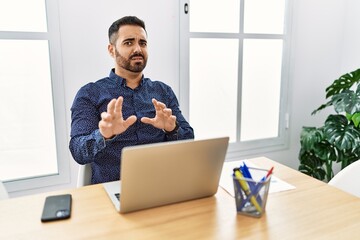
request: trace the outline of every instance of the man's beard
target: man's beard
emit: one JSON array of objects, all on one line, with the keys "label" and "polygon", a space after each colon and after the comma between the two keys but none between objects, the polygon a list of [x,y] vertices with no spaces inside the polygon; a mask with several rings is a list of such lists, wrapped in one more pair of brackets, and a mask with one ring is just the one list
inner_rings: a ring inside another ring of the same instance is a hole
[{"label": "man's beard", "polygon": [[[143,54],[139,53],[135,53],[130,56],[129,59],[126,58],[120,55],[116,48],[115,51],[115,55],[117,64],[121,67],[129,71],[136,73],[142,72],[145,67],[146,67],[147,61],[147,60]],[[136,63],[136,64],[132,66],[131,63],[131,58],[134,57],[138,57],[136,56],[141,56],[143,59],[143,63]]]}]

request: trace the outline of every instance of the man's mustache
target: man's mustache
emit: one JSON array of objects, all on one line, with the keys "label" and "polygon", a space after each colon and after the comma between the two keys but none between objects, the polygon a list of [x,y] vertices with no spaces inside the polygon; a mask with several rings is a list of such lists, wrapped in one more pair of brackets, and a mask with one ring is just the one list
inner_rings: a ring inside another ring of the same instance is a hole
[{"label": "man's mustache", "polygon": [[140,57],[144,58],[144,55],[140,53],[136,53],[132,55],[131,54],[130,59],[134,57]]}]

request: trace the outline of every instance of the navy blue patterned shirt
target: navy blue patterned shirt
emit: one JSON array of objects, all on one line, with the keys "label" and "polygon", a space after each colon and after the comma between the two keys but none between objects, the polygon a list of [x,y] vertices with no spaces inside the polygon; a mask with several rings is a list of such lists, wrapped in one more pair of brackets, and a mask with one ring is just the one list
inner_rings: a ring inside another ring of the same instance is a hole
[{"label": "navy blue patterned shirt", "polygon": [[[118,76],[111,70],[109,77],[101,79],[94,83],[88,83],[79,90],[74,100],[71,110],[71,138],[69,147],[73,157],[78,164],[86,164],[91,163],[92,171],[92,183],[98,183],[119,180],[120,176],[120,167],[121,151],[124,147],[135,145],[194,138],[193,129],[185,119],[180,111],[178,101],[172,89],[167,85],[159,81],[153,81],[148,78],[143,77],[139,86],[134,89],[127,87],[125,79]],[[124,120],[133,115],[137,116],[137,121],[124,132],[109,140],[104,140],[98,128],[98,124],[101,119],[101,113],[106,112],[108,103],[113,99],[120,96],[124,97],[122,111]],[[168,108],[172,109],[172,113],[176,116],[179,126],[177,134],[171,135],[165,134],[163,130],[155,128],[151,125],[143,123],[139,120],[143,117],[155,118],[155,109],[152,102],[152,98],[164,103]]]}]

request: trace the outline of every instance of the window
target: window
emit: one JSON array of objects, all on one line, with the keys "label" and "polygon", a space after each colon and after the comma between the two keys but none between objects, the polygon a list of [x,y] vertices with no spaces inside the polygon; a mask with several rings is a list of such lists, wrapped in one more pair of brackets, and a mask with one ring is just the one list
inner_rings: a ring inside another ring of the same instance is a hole
[{"label": "window", "polygon": [[43,0],[1,0],[0,5],[0,131],[0,179],[5,182],[7,189],[11,192],[63,183],[69,181],[67,137],[61,62],[57,1]]},{"label": "window", "polygon": [[287,144],[287,127],[289,118],[287,112],[287,96],[288,74],[290,1],[282,0],[225,0],[220,2],[213,0],[180,0],[180,103],[194,130],[196,138],[208,138],[220,136],[230,136],[230,142],[228,158],[285,148]]}]

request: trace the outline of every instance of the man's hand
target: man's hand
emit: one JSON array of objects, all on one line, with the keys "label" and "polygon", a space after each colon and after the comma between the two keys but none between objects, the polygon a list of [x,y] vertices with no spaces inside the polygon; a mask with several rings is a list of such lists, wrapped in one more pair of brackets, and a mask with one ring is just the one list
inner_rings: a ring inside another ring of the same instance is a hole
[{"label": "man's hand", "polygon": [[156,116],[153,118],[143,117],[141,118],[141,122],[148,124],[150,124],[155,127],[170,132],[175,129],[176,125],[176,116],[172,115],[172,110],[168,108],[167,108],[165,104],[156,100],[157,99],[152,99],[152,102],[155,108],[156,112]]},{"label": "man's hand", "polygon": [[109,139],[113,137],[126,131],[128,127],[129,127],[133,124],[134,124],[137,119],[136,116],[133,115],[129,117],[125,120],[123,119],[122,110],[123,97],[120,96],[118,99],[114,99],[110,101],[107,107],[107,112],[105,112],[101,113],[101,119],[99,122],[99,128],[100,132],[105,139]]}]

